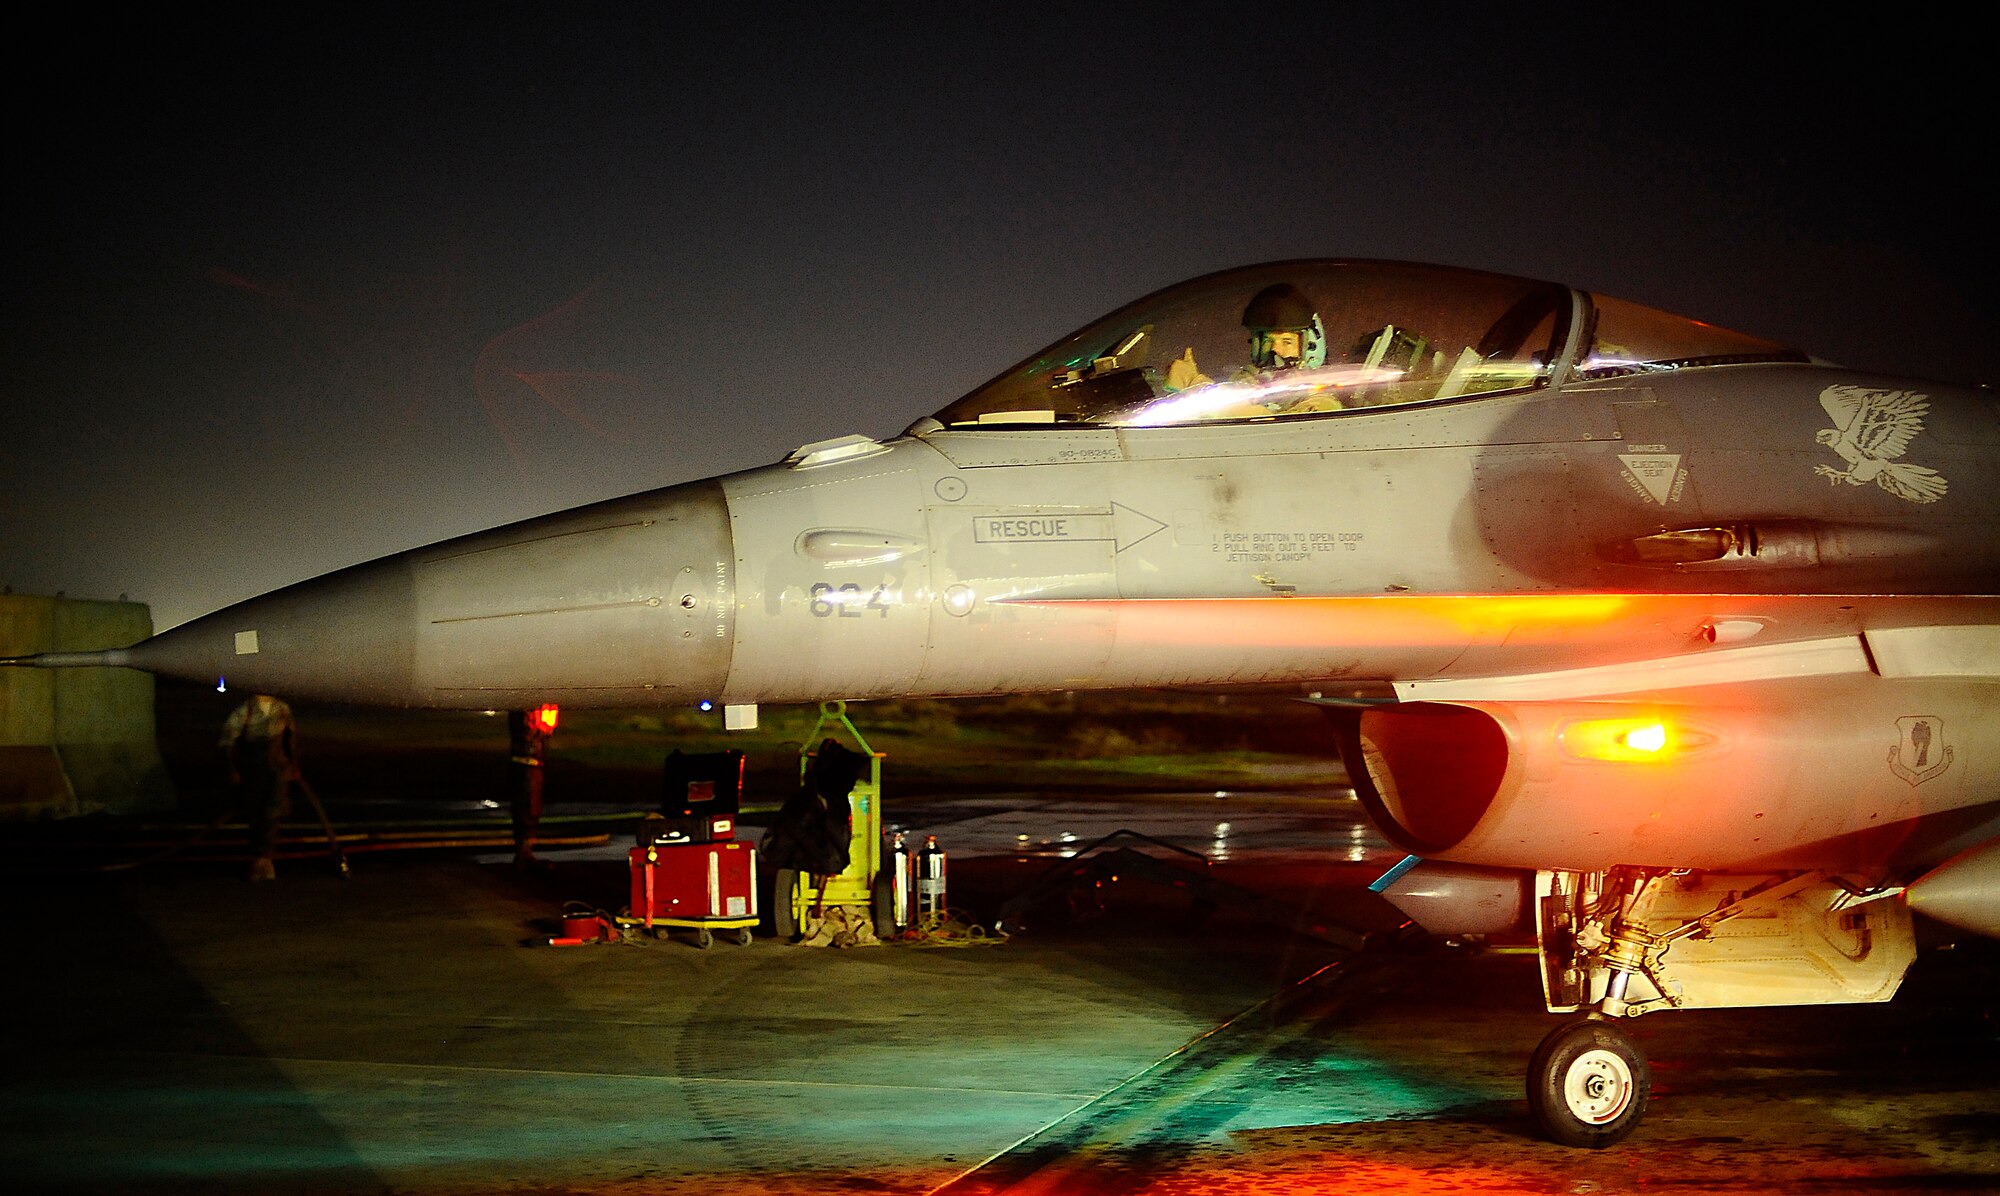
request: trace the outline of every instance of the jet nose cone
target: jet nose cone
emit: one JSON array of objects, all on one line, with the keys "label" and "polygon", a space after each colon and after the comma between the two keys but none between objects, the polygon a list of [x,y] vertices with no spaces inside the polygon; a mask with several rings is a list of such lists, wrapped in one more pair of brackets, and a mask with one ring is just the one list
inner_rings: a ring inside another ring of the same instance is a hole
[{"label": "jet nose cone", "polygon": [[414,654],[414,595],[407,560],[393,557],[318,578],[240,603],[161,633],[127,650],[130,664],[152,672],[258,692],[382,704],[409,705]]},{"label": "jet nose cone", "polygon": [[726,508],[719,485],[706,482],[631,497],[535,519],[377,561],[257,598],[164,633],[132,649],[132,664],[155,671],[277,694],[378,704],[462,708],[515,708],[550,701],[576,706],[669,705],[719,693],[728,674],[733,628],[733,559]]}]

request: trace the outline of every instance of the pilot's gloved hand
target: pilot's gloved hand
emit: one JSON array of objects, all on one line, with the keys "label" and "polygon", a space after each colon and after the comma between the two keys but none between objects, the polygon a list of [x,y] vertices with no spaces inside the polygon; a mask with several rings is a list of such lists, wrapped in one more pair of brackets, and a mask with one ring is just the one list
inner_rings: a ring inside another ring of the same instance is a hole
[{"label": "pilot's gloved hand", "polygon": [[1182,358],[1174,360],[1170,365],[1167,376],[1167,388],[1177,391],[1209,383],[1213,380],[1199,371],[1194,359],[1192,347],[1188,347]]}]

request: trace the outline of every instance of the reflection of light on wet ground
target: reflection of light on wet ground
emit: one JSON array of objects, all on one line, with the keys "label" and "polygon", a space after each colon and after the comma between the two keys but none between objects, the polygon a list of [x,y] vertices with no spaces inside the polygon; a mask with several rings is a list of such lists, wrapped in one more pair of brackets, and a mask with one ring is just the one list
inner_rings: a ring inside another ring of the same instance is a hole
[{"label": "reflection of light on wet ground", "polygon": [[[940,846],[954,856],[1040,856],[1070,859],[1114,832],[1131,831],[1178,846],[1211,860],[1235,863],[1266,856],[1345,863],[1393,862],[1402,856],[1375,832],[1349,789],[1281,792],[1204,791],[1198,794],[1160,794],[1098,799],[1049,799],[1037,794],[999,794],[947,799],[884,800],[884,830],[900,830],[908,836],[936,835]],[[620,833],[603,846],[562,849],[564,860],[624,859],[632,840]],[[562,815],[611,809],[578,803],[551,803],[543,823],[546,833]],[[737,840],[755,843],[764,832],[757,814],[738,828]],[[508,862],[512,849],[477,858],[484,862]],[[467,802],[463,807],[489,811],[505,807],[492,802]],[[505,820],[493,824],[497,834],[507,834]]]},{"label": "reflection of light on wet ground", "polygon": [[1000,796],[917,803],[898,812],[897,823],[938,837],[940,846],[957,856],[1042,855],[1052,858],[1072,858],[1114,832],[1129,831],[1165,842],[1215,861],[1238,863],[1265,855],[1340,863],[1391,862],[1401,856],[1376,833],[1348,792],[1235,795],[1224,798],[1190,795],[1049,801],[1031,797]]}]

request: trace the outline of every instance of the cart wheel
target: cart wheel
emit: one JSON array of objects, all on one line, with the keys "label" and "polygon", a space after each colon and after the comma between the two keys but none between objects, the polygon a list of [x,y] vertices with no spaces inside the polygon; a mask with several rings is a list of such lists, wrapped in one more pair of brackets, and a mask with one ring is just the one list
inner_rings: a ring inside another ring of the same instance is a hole
[{"label": "cart wheel", "polygon": [[712,933],[706,927],[696,931],[695,944],[697,948],[705,950],[710,948],[714,941]]},{"label": "cart wheel", "polygon": [[663,941],[671,939],[671,932],[670,928],[662,925],[652,927],[648,932],[654,939]]},{"label": "cart wheel", "polygon": [[750,946],[753,940],[752,930],[746,926],[735,930],[734,939],[737,945],[743,947]]}]

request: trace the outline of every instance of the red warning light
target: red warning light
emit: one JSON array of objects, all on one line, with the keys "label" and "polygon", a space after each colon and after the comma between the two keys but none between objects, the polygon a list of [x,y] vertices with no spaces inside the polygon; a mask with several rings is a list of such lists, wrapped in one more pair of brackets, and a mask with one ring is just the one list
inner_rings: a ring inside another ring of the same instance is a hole
[{"label": "red warning light", "polygon": [[543,734],[551,734],[556,728],[559,716],[559,707],[554,704],[544,704],[529,711],[528,718],[531,724]]}]

